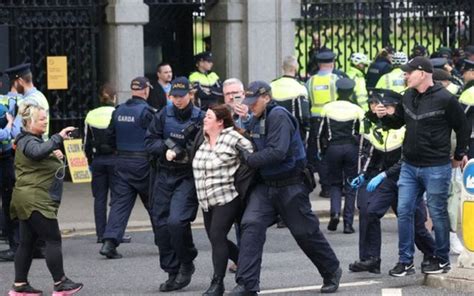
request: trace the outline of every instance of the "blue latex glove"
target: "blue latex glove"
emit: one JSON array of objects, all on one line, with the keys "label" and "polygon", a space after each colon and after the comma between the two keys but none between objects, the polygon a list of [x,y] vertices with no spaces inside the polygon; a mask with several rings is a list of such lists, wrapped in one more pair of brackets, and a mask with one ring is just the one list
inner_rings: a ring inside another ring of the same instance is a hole
[{"label": "blue latex glove", "polygon": [[367,186],[367,191],[369,192],[373,192],[382,182],[386,177],[386,173],[384,172],[382,172],[375,177],[371,179]]},{"label": "blue latex glove", "polygon": [[364,175],[362,174],[361,174],[355,178],[350,182],[350,186],[354,189],[356,189],[360,187],[364,183],[365,179]]}]

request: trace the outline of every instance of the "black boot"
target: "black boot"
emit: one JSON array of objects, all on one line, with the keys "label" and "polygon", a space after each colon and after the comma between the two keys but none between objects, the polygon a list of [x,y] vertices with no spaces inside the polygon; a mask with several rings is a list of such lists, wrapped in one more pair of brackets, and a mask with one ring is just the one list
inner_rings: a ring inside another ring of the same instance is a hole
[{"label": "black boot", "polygon": [[335,231],[337,230],[337,226],[339,222],[339,214],[331,214],[331,217],[329,222],[327,228],[329,231]]},{"label": "black boot", "polygon": [[371,273],[380,274],[381,259],[380,258],[372,257],[370,259],[364,262],[364,264],[366,267],[367,271]]},{"label": "black boot", "polygon": [[175,280],[177,276],[177,273],[169,273],[168,278],[168,280],[161,284],[159,288],[160,291],[163,292],[167,292],[171,291],[176,290],[176,287]]},{"label": "black boot", "polygon": [[99,253],[104,256],[105,256],[109,259],[118,259],[122,258],[122,255],[118,253],[116,249],[116,245],[112,240],[106,239],[105,239],[102,247]]},{"label": "black boot", "polygon": [[343,269],[339,268],[332,274],[328,275],[323,278],[323,284],[321,288],[321,293],[334,293],[338,289],[340,281],[342,274],[342,270]]},{"label": "black boot", "polygon": [[353,272],[363,272],[368,271],[365,264],[364,264],[366,260],[362,260],[360,261],[356,261],[350,264],[349,265],[349,270]]},{"label": "black boot", "polygon": [[354,228],[353,228],[352,224],[346,223],[344,223],[344,228],[343,233],[347,234],[351,234],[355,232]]},{"label": "black boot", "polygon": [[253,291],[250,291],[246,290],[245,286],[240,284],[237,284],[230,292],[228,295],[231,296],[253,296],[257,295],[257,292]]},{"label": "black boot", "polygon": [[15,253],[16,252],[11,249],[7,249],[7,250],[0,251],[0,261],[10,261],[10,262],[14,261]]},{"label": "black boot", "polygon": [[223,277],[221,276],[214,275],[210,286],[202,295],[205,296],[221,296],[223,295],[225,290],[223,281]]},{"label": "black boot", "polygon": [[181,263],[180,268],[177,276],[175,280],[176,289],[174,290],[178,290],[188,286],[191,281],[193,273],[195,272],[195,267],[193,262],[191,261],[190,263],[182,264]]}]

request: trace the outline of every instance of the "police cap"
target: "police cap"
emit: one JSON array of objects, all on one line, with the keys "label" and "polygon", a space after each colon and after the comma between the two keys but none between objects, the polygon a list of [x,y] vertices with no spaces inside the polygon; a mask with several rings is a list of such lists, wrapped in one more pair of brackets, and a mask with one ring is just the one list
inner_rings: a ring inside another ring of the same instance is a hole
[{"label": "police cap", "polygon": [[430,59],[430,61],[434,68],[442,69],[448,63],[447,59],[443,57],[438,57],[440,58],[434,58]]},{"label": "police cap", "polygon": [[369,91],[369,96],[368,101],[371,102],[379,102],[384,105],[391,105],[398,104],[401,100],[403,96],[400,94],[394,91],[386,89],[380,89],[374,88]]},{"label": "police cap", "polygon": [[469,60],[465,59],[464,61],[464,65],[463,70],[466,71],[474,70],[474,61]]},{"label": "police cap", "polygon": [[468,56],[474,55],[474,45],[467,45],[464,50],[464,51],[467,57]]},{"label": "police cap", "polygon": [[142,90],[148,87],[153,88],[150,83],[147,77],[135,77],[131,82],[131,90]]},{"label": "police cap", "polygon": [[21,64],[4,70],[3,73],[7,74],[11,82],[21,77],[30,73],[31,73],[31,64],[29,63],[24,63],[26,64]]},{"label": "police cap", "polygon": [[347,78],[342,78],[337,80],[335,85],[336,85],[337,90],[350,90],[354,89],[355,85],[355,81],[351,79]]},{"label": "police cap", "polygon": [[202,61],[206,61],[211,62],[213,61],[212,54],[211,52],[207,51],[206,52],[202,52],[198,54],[197,53],[194,57],[196,63]]},{"label": "police cap", "polygon": [[336,56],[335,53],[329,50],[330,51],[324,51],[320,52],[316,55],[316,59],[318,63],[332,63],[334,60]]},{"label": "police cap", "polygon": [[450,59],[452,56],[452,50],[448,47],[440,47],[438,50],[438,52],[439,56],[444,57]]},{"label": "police cap", "polygon": [[451,79],[451,74],[447,71],[442,69],[436,68],[435,68],[433,72],[433,80],[438,81],[452,80]]},{"label": "police cap", "polygon": [[191,88],[189,81],[186,77],[182,76],[174,79],[171,83],[171,89],[169,94],[170,96],[174,96],[183,97],[190,92]]},{"label": "police cap", "polygon": [[246,91],[245,96],[246,96],[243,102],[243,103],[247,105],[251,105],[255,103],[259,97],[265,94],[270,94],[271,92],[271,86],[267,83],[263,81],[255,81],[250,83],[248,88]]}]

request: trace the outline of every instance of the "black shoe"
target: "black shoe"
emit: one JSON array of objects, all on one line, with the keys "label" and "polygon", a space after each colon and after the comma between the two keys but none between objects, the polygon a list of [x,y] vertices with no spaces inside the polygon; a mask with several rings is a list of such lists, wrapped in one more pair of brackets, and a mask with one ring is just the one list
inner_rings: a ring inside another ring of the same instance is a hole
[{"label": "black shoe", "polygon": [[101,237],[97,237],[97,239],[96,243],[98,244],[102,244],[103,242],[103,238]]},{"label": "black shoe", "polygon": [[343,269],[339,268],[331,275],[323,278],[323,284],[320,291],[322,293],[332,293],[336,292],[339,286],[340,280],[342,276],[342,270]]},{"label": "black shoe", "polygon": [[423,260],[421,264],[421,269],[423,273],[423,271],[425,266],[427,266],[431,264],[431,261],[435,259],[435,257],[431,255],[432,256],[428,255],[423,255]]},{"label": "black shoe", "polygon": [[40,290],[34,288],[28,283],[18,286],[12,285],[12,287],[11,292],[13,292],[13,293],[9,293],[9,295],[15,295],[15,293],[22,293],[22,295],[29,295],[34,296],[36,295],[41,296],[43,292]]},{"label": "black shoe", "polygon": [[160,285],[159,290],[159,291],[163,292],[167,292],[171,291],[176,290],[175,280],[177,276],[177,274],[171,274],[171,272],[168,276],[168,280]]},{"label": "black shoe", "polygon": [[125,234],[122,238],[121,243],[130,243],[132,239],[131,235]]},{"label": "black shoe", "polygon": [[328,224],[327,229],[330,231],[335,231],[337,230],[337,226],[339,222],[339,214],[334,214],[336,215],[331,215],[331,218]]},{"label": "black shoe", "polygon": [[401,277],[414,274],[415,272],[415,268],[413,264],[413,263],[406,264],[404,263],[398,262],[395,267],[389,271],[389,275],[396,277]]},{"label": "black shoe", "polygon": [[325,189],[322,189],[319,194],[319,197],[328,198],[330,198],[330,195],[329,190]]},{"label": "black shoe", "polygon": [[237,284],[230,292],[228,295],[233,296],[252,296],[257,295],[257,292],[253,291],[247,291],[244,285]]},{"label": "black shoe", "polygon": [[446,273],[451,269],[450,264],[449,262],[441,262],[440,258],[433,257],[429,262],[429,263],[423,266],[422,267],[422,273],[429,274],[433,274]]},{"label": "black shoe", "polygon": [[368,259],[360,261],[356,261],[352,264],[349,265],[349,269],[354,272],[357,272],[366,271],[371,273],[380,274],[380,271],[381,259],[379,258],[372,257]]},{"label": "black shoe", "polygon": [[277,228],[281,229],[282,228],[286,228],[287,226],[283,220],[279,219],[277,223]]},{"label": "black shoe", "polygon": [[368,271],[367,267],[366,263],[365,265],[366,260],[362,260],[360,261],[356,261],[352,263],[349,264],[349,270],[353,272],[366,272]]},{"label": "black shoe", "polygon": [[347,234],[351,234],[355,232],[355,231],[352,225],[347,223],[344,223],[344,228],[343,233]]},{"label": "black shoe", "polygon": [[63,277],[63,278],[59,284],[54,284],[54,289],[53,296],[56,294],[57,295],[65,295],[60,293],[54,293],[57,292],[67,292],[67,295],[72,295],[72,294],[77,292],[82,289],[83,285],[82,283],[76,283],[65,277]]},{"label": "black shoe", "polygon": [[14,261],[15,253],[13,250],[9,249],[1,251],[0,252],[0,260],[2,261],[6,261],[10,262]]},{"label": "black shoe", "polygon": [[206,296],[221,296],[223,295],[225,290],[223,281],[223,277],[221,276],[214,275],[213,279],[212,279],[210,287],[201,295]]},{"label": "black shoe", "polygon": [[109,259],[118,259],[122,258],[122,255],[116,251],[116,244],[111,240],[105,239],[101,249],[99,253],[104,256],[105,256]]},{"label": "black shoe", "polygon": [[176,288],[177,290],[185,287],[188,286],[191,281],[193,275],[195,271],[195,267],[193,261],[189,262],[191,263],[181,264],[179,271],[175,280]]}]

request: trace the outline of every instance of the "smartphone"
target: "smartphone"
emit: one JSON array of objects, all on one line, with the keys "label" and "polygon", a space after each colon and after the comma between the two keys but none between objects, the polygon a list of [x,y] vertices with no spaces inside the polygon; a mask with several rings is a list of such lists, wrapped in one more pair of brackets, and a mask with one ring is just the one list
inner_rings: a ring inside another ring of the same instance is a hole
[{"label": "smartphone", "polygon": [[75,129],[68,133],[68,136],[72,138],[80,138],[79,130],[80,129],[76,128]]},{"label": "smartphone", "polygon": [[233,97],[234,101],[234,103],[238,104],[242,104],[243,100],[244,100],[243,96],[239,95],[237,95]]}]

